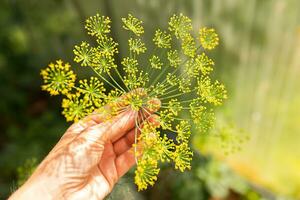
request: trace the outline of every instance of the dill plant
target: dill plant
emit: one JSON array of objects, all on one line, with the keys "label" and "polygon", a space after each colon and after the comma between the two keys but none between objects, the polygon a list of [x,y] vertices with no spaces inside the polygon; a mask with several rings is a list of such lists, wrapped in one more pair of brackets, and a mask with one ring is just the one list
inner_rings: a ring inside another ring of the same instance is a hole
[{"label": "dill plant", "polygon": [[[182,14],[174,14],[169,20],[167,30],[156,29],[154,33],[152,43],[146,45],[143,41],[142,35],[144,34],[143,22],[130,14],[122,20],[124,30],[129,32],[128,47],[128,56],[122,58],[121,63],[117,64],[114,58],[118,51],[118,45],[110,35],[110,18],[98,14],[87,19],[85,26],[87,33],[95,38],[98,45],[94,46],[84,41],[74,47],[74,61],[78,63],[83,67],[89,67],[96,75],[87,79],[76,81],[76,75],[71,69],[69,64],[59,60],[40,71],[45,83],[41,87],[52,95],[64,95],[62,102],[63,114],[67,121],[77,121],[108,104],[111,108],[111,117],[129,109],[137,110],[136,121],[136,129],[134,149],[137,166],[135,173],[135,182],[139,190],[147,189],[148,185],[153,185],[157,179],[160,162],[174,162],[174,167],[182,172],[191,168],[190,162],[193,155],[189,143],[192,126],[196,127],[198,132],[205,132],[212,127],[215,118],[213,108],[215,106],[221,105],[223,100],[227,98],[225,87],[219,81],[215,81],[210,78],[210,74],[213,70],[214,64],[213,60],[209,58],[205,52],[213,49],[219,44],[219,37],[213,28],[201,28],[195,38],[193,34],[193,27],[190,19]],[[161,102],[159,110],[154,113],[158,115],[159,126],[148,122],[149,111],[158,105],[153,103],[152,98],[158,98]],[[142,68],[139,63],[147,58],[147,66]],[[106,90],[104,83],[114,89]]]}]

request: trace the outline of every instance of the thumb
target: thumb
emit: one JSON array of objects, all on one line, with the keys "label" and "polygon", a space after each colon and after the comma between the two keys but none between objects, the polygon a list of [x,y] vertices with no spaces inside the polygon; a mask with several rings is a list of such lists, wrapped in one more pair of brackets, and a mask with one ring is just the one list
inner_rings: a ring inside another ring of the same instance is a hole
[{"label": "thumb", "polygon": [[120,137],[125,134],[131,129],[135,126],[135,118],[137,111],[128,110],[126,111],[110,120],[110,121],[93,126],[86,129],[77,137],[72,141],[68,147],[69,155],[72,155],[72,166],[76,169],[80,169],[81,174],[89,174],[91,168],[95,166],[100,162],[106,143],[112,139]]},{"label": "thumb", "polygon": [[111,119],[105,122],[90,127],[83,132],[81,133],[80,137],[82,137],[87,141],[94,143],[102,142],[105,143],[109,141],[115,141],[121,137],[133,128],[135,127],[135,123],[137,118],[138,112],[130,109],[129,109]]},{"label": "thumb", "polygon": [[138,110],[133,110],[129,108],[115,117],[105,122],[90,127],[83,132],[82,135],[86,139],[93,142],[101,141],[105,143],[109,141],[114,142],[121,138],[123,136],[131,130],[139,123],[143,120],[145,120],[157,110],[159,109],[161,102],[157,99],[151,99],[149,101],[152,106],[151,108],[147,108],[137,111]]}]

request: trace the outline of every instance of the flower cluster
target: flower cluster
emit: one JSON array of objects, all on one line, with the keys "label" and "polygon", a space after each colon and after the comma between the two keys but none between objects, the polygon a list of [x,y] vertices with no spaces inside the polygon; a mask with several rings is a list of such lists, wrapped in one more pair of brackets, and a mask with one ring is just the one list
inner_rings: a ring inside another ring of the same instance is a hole
[{"label": "flower cluster", "polygon": [[[159,164],[163,162],[173,162],[175,169],[182,171],[192,168],[190,164],[193,154],[189,144],[192,126],[202,133],[206,132],[214,125],[214,106],[219,106],[227,96],[224,85],[216,80],[212,80],[210,75],[214,67],[214,63],[204,51],[214,49],[219,43],[218,36],[213,29],[205,28],[200,29],[198,39],[193,36],[192,20],[182,14],[172,16],[169,21],[169,26],[167,30],[158,29],[153,33],[153,45],[145,44],[142,37],[144,31],[142,21],[129,14],[126,18],[122,18],[123,28],[131,33],[128,42],[129,55],[121,59],[121,63],[116,63],[114,58],[118,52],[118,45],[110,35],[110,18],[98,14],[87,19],[85,27],[89,35],[94,36],[97,43],[95,47],[87,42],[82,42],[74,47],[74,61],[84,67],[89,67],[95,73],[96,77],[80,80],[75,85],[75,75],[68,65],[59,60],[55,64],[51,64],[41,72],[44,82],[42,89],[47,91],[52,95],[60,94],[65,95],[62,101],[63,114],[68,121],[78,121],[95,110],[102,108],[104,104],[110,104],[111,117],[129,109],[137,110],[136,125],[136,131],[134,149],[137,166],[135,173],[135,182],[140,190],[146,189],[150,185],[154,184],[160,171]],[[154,124],[148,119],[154,110],[158,110],[153,114],[158,115],[159,124]],[[153,101],[154,97],[161,101],[160,109]]]},{"label": "flower cluster", "polygon": [[62,60],[57,60],[55,64],[54,63],[50,63],[47,69],[41,70],[41,74],[43,78],[44,82],[44,86],[43,84],[42,89],[50,93],[51,95],[66,94],[70,91],[75,84],[76,76],[72,70],[71,71],[70,66],[67,62],[67,64],[63,64]]}]

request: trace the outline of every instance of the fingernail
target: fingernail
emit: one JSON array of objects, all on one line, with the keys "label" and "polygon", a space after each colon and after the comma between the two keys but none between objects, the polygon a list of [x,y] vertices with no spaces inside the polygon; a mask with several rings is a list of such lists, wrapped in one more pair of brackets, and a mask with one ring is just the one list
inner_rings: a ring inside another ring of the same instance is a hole
[{"label": "fingernail", "polygon": [[161,101],[157,98],[154,98],[149,100],[148,99],[146,109],[153,113],[153,112],[158,111],[161,105]]},{"label": "fingernail", "polygon": [[158,127],[160,126],[160,117],[159,116],[154,114],[155,115],[152,115],[149,119],[149,121],[153,126]]}]

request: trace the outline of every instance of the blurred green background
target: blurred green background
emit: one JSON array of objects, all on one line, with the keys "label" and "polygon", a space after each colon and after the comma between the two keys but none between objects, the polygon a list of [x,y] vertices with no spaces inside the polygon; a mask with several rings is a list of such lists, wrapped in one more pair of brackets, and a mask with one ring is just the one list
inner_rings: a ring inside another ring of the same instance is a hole
[{"label": "blurred green background", "polygon": [[[137,193],[131,173],[122,179],[108,199],[289,199],[300,199],[300,68],[300,0],[141,0],[13,0],[0,0],[0,125],[0,199],[4,199],[19,186],[32,170],[34,165],[46,155],[68,126],[60,112],[60,98],[51,98],[40,90],[41,80],[39,73],[49,62],[60,58],[67,61],[73,61],[72,47],[82,40],[90,40],[84,30],[84,20],[89,16],[98,13],[110,16],[113,22],[112,31],[120,47],[121,56],[125,51],[127,43],[125,31],[121,31],[120,18],[131,13],[144,21],[146,31],[145,40],[151,40],[154,27],[165,27],[168,19],[173,13],[182,13],[193,19],[195,33],[200,26],[214,27],[220,35],[221,41],[220,46],[209,55],[215,59],[216,67],[213,75],[224,82],[228,89],[229,98],[223,107],[218,109],[216,126],[209,135],[201,135],[196,133],[192,143],[196,152],[191,171],[183,173],[176,172],[168,166],[164,166],[157,183],[154,187],[144,192]],[[72,63],[76,72],[83,76],[89,73],[78,68]]]}]

